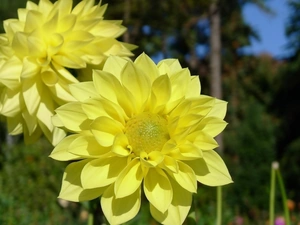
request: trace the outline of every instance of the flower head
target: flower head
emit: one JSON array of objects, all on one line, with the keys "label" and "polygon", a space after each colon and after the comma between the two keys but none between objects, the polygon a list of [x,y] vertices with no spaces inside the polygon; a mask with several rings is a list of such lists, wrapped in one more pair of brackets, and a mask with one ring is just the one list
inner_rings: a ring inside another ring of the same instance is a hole
[{"label": "flower head", "polygon": [[197,192],[197,181],[207,185],[215,186],[227,184],[233,182],[222,159],[213,149],[218,146],[214,138],[218,134],[225,128],[226,124],[223,119],[226,111],[226,102],[204,95],[200,95],[200,84],[197,76],[191,76],[188,69],[183,69],[177,60],[171,59],[162,60],[156,66],[148,56],[142,54],[134,62],[114,56],[108,58],[102,71],[94,70],[93,81],[70,85],[71,92],[78,101],[67,104],[58,108],[53,119],[54,125],[64,127],[73,133],[61,141],[49,156],[57,160],[77,160],[66,168],[59,197],[65,199],[73,201],[83,201],[93,199],[102,195],[101,200],[102,208],[106,217],[111,224],[121,224],[133,218],[138,212],[140,207],[142,189],[150,204],[150,210],[153,217],[162,224],[183,224],[191,205],[192,194]]},{"label": "flower head", "polygon": [[58,106],[75,99],[71,96],[68,85],[79,81],[67,69],[84,69],[91,66],[100,67],[109,55],[118,55],[124,57],[132,56],[131,50],[134,46],[115,40],[127,29],[121,25],[121,21],[104,20],[103,16],[107,6],[94,5],[95,0],[83,0],[72,9],[73,0],[62,0],[52,3],[48,0],[40,0],[39,4],[28,1],[26,7],[18,10],[18,19],[9,19],[4,22],[5,33],[0,35],[0,85],[5,86],[0,100],[1,104],[0,109],[2,115],[8,117],[8,126],[11,133],[24,133],[26,141],[35,140],[43,132],[54,145],[64,137],[65,133],[52,126],[50,117],[54,114],[54,109]]}]

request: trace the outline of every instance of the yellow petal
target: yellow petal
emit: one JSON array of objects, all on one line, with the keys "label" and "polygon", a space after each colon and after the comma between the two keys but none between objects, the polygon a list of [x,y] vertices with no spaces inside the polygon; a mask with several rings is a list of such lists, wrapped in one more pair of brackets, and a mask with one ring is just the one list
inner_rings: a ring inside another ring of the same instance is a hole
[{"label": "yellow petal", "polygon": [[148,76],[144,73],[145,69],[140,71],[137,67],[136,68],[132,62],[128,62],[123,69],[122,73],[121,74],[121,79],[123,86],[124,86],[131,92],[135,99],[138,109],[136,110],[143,110],[144,106],[147,101],[150,94],[150,88],[151,88],[150,84],[150,80]]},{"label": "yellow petal", "polygon": [[203,156],[201,149],[201,147],[197,146],[194,144],[188,141],[187,141],[182,144],[178,145],[178,147],[183,158],[181,159],[184,160],[193,160],[197,158],[202,158]]},{"label": "yellow petal", "polygon": [[40,74],[42,80],[44,84],[48,86],[52,86],[56,84],[59,80],[58,76],[57,75],[57,74],[50,70],[46,71],[45,71]]},{"label": "yellow petal", "polygon": [[99,144],[105,147],[112,146],[115,136],[120,133],[123,133],[123,125],[118,122],[109,118],[110,117],[105,117],[101,116],[103,117],[99,117],[93,121],[94,122],[90,125],[91,131],[94,135]]},{"label": "yellow petal", "polygon": [[58,33],[62,33],[70,31],[74,26],[76,22],[76,16],[72,14],[71,14],[64,16],[59,22],[57,26],[57,31]]},{"label": "yellow petal", "polygon": [[176,102],[178,99],[182,99],[185,96],[189,82],[190,78],[190,73],[188,69],[182,69],[178,71],[178,72],[171,75],[170,79],[172,86],[172,93],[170,101],[172,102]]},{"label": "yellow petal", "polygon": [[65,130],[59,129],[61,128],[54,127],[54,129],[52,131],[52,139],[49,139],[53,146],[55,146],[67,135]]},{"label": "yellow petal", "polygon": [[[71,52],[72,50],[75,51],[81,48],[82,48],[89,43],[94,40],[94,35],[93,35],[89,32],[85,31],[75,30],[71,32],[70,33],[67,38],[67,42],[65,42],[61,50],[63,52]],[[71,68],[73,68],[72,66]]]},{"label": "yellow petal", "polygon": [[48,21],[44,23],[42,29],[43,27],[43,32],[51,32],[56,31],[59,17],[59,13],[57,11],[53,11],[54,14],[50,15],[50,18],[48,18]]},{"label": "yellow petal", "polygon": [[24,29],[24,32],[27,33],[33,32],[36,28],[37,27],[39,27],[39,25],[43,19],[43,15],[42,13],[35,10],[29,10],[27,14],[26,21]]},{"label": "yellow petal", "polygon": [[128,142],[128,139],[126,135],[122,133],[120,133],[115,137],[113,145],[111,151],[120,156],[127,156],[132,153],[132,149]]},{"label": "yellow petal", "polygon": [[82,186],[80,179],[80,175],[82,171],[83,168],[88,161],[89,160],[83,160],[81,161],[72,163],[67,166],[64,173],[62,181],[62,185],[58,198],[61,198],[66,200],[78,202],[81,201],[86,201],[94,199],[101,196],[102,194],[106,189],[106,187],[97,188],[91,189],[84,189]]},{"label": "yellow petal", "polygon": [[71,0],[66,0],[62,1],[58,1],[55,5],[55,9],[57,9],[53,11],[55,11],[58,10],[61,16],[65,16],[63,15],[68,14],[71,12],[72,8],[73,1]]},{"label": "yellow petal", "polygon": [[162,224],[167,225],[182,225],[185,220],[189,212],[191,206],[192,200],[192,193],[184,189],[179,185],[175,182],[170,179],[171,185],[172,183],[173,193],[173,198],[171,203],[168,209],[165,213],[160,212],[154,205],[150,204],[150,210],[151,214],[156,220]]},{"label": "yellow petal", "polygon": [[[82,68],[86,67],[86,62],[78,56],[75,55],[70,53],[66,53],[63,55],[58,55],[58,54],[53,56],[52,59],[52,60],[56,62],[56,63],[68,68],[76,68],[74,69]],[[69,50],[68,52],[70,52]]]},{"label": "yellow petal", "polygon": [[3,63],[0,67],[0,83],[1,83],[12,90],[18,88],[20,85],[20,77],[22,69],[22,62],[16,57],[11,57],[11,58]]},{"label": "yellow petal", "polygon": [[7,128],[8,132],[10,135],[14,135],[21,134],[23,131],[22,119],[21,114],[19,114],[14,117],[7,117]]},{"label": "yellow petal", "polygon": [[[98,70],[94,70],[93,73],[93,79],[95,87],[98,93],[103,97],[115,103],[120,105],[126,113],[127,115],[132,116],[133,110],[135,107],[135,103],[134,99],[133,94],[123,87],[118,79],[113,75],[109,73],[102,71]],[[117,90],[119,91],[114,91]]]},{"label": "yellow petal", "polygon": [[199,81],[199,76],[192,76],[191,79],[190,83],[188,84],[187,93],[186,91],[186,96],[187,98],[198,97],[201,91],[200,80]]},{"label": "yellow petal", "polygon": [[27,38],[25,34],[20,32],[18,32],[14,34],[12,45],[13,50],[14,48],[15,54],[18,58],[23,58],[27,56],[28,56]]},{"label": "yellow petal", "polygon": [[194,172],[189,166],[184,163],[180,161],[178,161],[178,173],[172,173],[169,171],[167,171],[170,176],[182,187],[188,191],[191,192],[196,193],[197,191],[197,181],[196,176]]},{"label": "yellow petal", "polygon": [[62,66],[58,64],[53,61],[52,60],[51,64],[53,67],[53,71],[56,71],[60,78],[65,82],[69,84],[70,83],[78,83],[78,81],[74,76],[74,75],[70,73],[67,69]]},{"label": "yellow petal", "polygon": [[161,75],[164,74],[172,74],[177,72],[182,69],[182,68],[178,60],[176,59],[164,59],[159,62],[157,66]]},{"label": "yellow petal", "polygon": [[43,85],[40,80],[38,80],[33,78],[31,79],[27,79],[22,81],[22,93],[24,97],[25,104],[28,111],[31,115],[35,113],[37,110],[41,100],[41,96],[43,91]]},{"label": "yellow petal", "polygon": [[149,169],[144,181],[144,191],[147,198],[150,203],[159,211],[163,213],[168,209],[172,200],[173,194],[173,190],[170,182],[168,177],[166,175],[161,169],[157,168]]},{"label": "yellow petal", "polygon": [[161,163],[164,159],[164,155],[159,151],[152,151],[148,154],[145,152],[141,152],[140,155],[141,161],[143,165],[143,166],[148,167],[155,167]]},{"label": "yellow petal", "polygon": [[153,113],[157,113],[163,110],[165,106],[169,100],[171,96],[171,92],[172,86],[171,88],[171,83],[168,76],[166,75],[162,75],[155,79],[152,85],[151,93],[151,97],[150,99],[151,103],[150,105],[150,109]]},{"label": "yellow petal", "polygon": [[68,103],[56,109],[55,111],[57,114],[59,118],[66,128],[74,132],[79,132],[82,130],[84,123],[85,123],[89,122],[87,117],[83,111],[81,107],[81,103],[77,102],[70,102],[72,103]]},{"label": "yellow petal", "polygon": [[85,0],[87,1],[82,1],[77,4],[72,11],[73,14],[77,14],[80,15],[86,12],[91,6],[92,5],[94,5],[94,0]]},{"label": "yellow petal", "polygon": [[45,13],[49,13],[49,12],[52,8],[53,7],[53,3],[52,3],[48,0],[40,0],[38,6],[39,10],[40,10]]},{"label": "yellow petal", "polygon": [[23,119],[25,123],[25,125],[27,129],[24,129],[25,132],[25,130],[27,131],[29,136],[30,136],[34,133],[38,126],[38,120],[36,116],[37,115],[33,115],[29,114],[28,110],[25,108],[24,110],[23,108],[22,115]]},{"label": "yellow petal", "polygon": [[84,135],[80,136],[71,143],[68,151],[73,154],[76,155],[86,158],[95,158],[100,157],[108,152],[109,152],[110,149],[99,145],[94,136],[93,136]]},{"label": "yellow petal", "polygon": [[27,47],[30,54],[37,58],[37,62],[42,66],[47,66],[50,61],[50,58],[47,57],[47,46],[44,40],[42,31],[38,29],[34,30],[28,37],[27,35],[27,42],[26,47]]},{"label": "yellow petal", "polygon": [[129,196],[122,198],[116,198],[114,195],[114,185],[111,185],[111,186],[107,188],[103,195],[101,199],[101,206],[104,214],[109,223],[113,225],[122,224],[130,220],[136,216],[140,208],[141,202],[141,189],[139,188]]},{"label": "yellow petal", "polygon": [[41,123],[42,123],[51,133],[53,129],[53,125],[52,122],[50,118],[53,116],[54,112],[54,108],[52,99],[48,98],[48,94],[47,93],[45,89],[41,97],[41,101],[37,111],[37,113],[36,115],[40,122]]},{"label": "yellow petal", "polygon": [[80,159],[81,157],[77,155],[73,154],[68,151],[68,149],[71,143],[79,137],[81,136],[78,134],[74,134],[64,138],[53,150],[49,156],[50,157],[56,160],[61,161],[66,161]]},{"label": "yellow petal", "polygon": [[215,151],[211,150],[212,151],[207,151],[203,152],[203,157],[206,163],[209,170],[209,173],[205,175],[200,175],[196,174],[197,176],[197,180],[202,183],[209,186],[216,186],[225,185],[233,182],[230,175],[228,170],[223,160],[222,159]]},{"label": "yellow petal", "polygon": [[214,138],[208,134],[200,130],[197,131],[192,133],[187,136],[188,141],[189,140],[198,147],[202,150],[211,150],[219,146],[218,145],[218,144]]},{"label": "yellow petal", "polygon": [[201,182],[199,181],[199,177],[207,176],[206,175],[210,172],[208,167],[204,159],[202,158],[197,159],[188,161],[185,161],[185,165],[186,164],[190,167],[191,167],[194,172],[196,176],[198,181]]},{"label": "yellow petal", "polygon": [[75,84],[71,84],[69,87],[72,94],[78,101],[83,101],[90,98],[99,98],[99,94],[97,93],[93,83],[92,81],[88,82],[83,82]]},{"label": "yellow petal", "polygon": [[134,64],[141,70],[146,71],[148,72],[146,72],[152,83],[159,75],[159,73],[157,67],[153,61],[149,56],[144,53],[142,53],[142,54],[138,56],[134,62]]},{"label": "yellow petal", "polygon": [[172,157],[165,155],[164,157],[163,166],[165,167],[174,173],[178,173],[178,165],[176,160]]},{"label": "yellow petal", "polygon": [[2,103],[0,110],[1,114],[8,117],[13,117],[20,113],[21,112],[20,105],[20,89],[12,90],[9,89],[5,87],[1,90],[1,105]]},{"label": "yellow petal", "polygon": [[197,127],[197,129],[199,129],[201,130],[212,137],[214,137],[221,133],[225,128],[227,125],[227,123],[222,119],[215,117],[208,117],[202,119]]},{"label": "yellow petal", "polygon": [[[38,10],[38,5],[36,3],[29,1],[26,3],[26,9],[31,10]],[[44,1],[50,1],[48,0],[41,0]]]},{"label": "yellow petal", "polygon": [[127,63],[128,61],[122,58],[115,56],[111,56],[110,58],[109,56],[103,68],[103,72],[104,71],[114,74],[120,81],[121,73],[121,72],[124,67]]},{"label": "yellow petal", "polygon": [[113,24],[110,20],[109,22],[102,20],[100,24],[92,29],[92,31],[95,35],[97,32],[101,32],[101,36],[106,37],[112,37],[116,38],[123,34],[126,30],[126,28],[118,24]]},{"label": "yellow petal", "polygon": [[39,74],[41,69],[39,65],[37,64],[36,59],[37,58],[31,57],[25,57],[23,61],[23,65],[21,74],[20,74],[22,78],[31,78],[36,75]]},{"label": "yellow petal", "polygon": [[223,119],[225,117],[227,109],[227,102],[223,101],[224,100],[215,99],[215,103],[212,109],[207,115],[207,117],[217,117]]},{"label": "yellow petal", "polygon": [[119,80],[113,75],[107,72],[102,71],[98,70],[94,70],[93,73],[93,79],[95,87],[98,93],[103,97],[115,103],[118,103],[117,98],[117,94],[115,90],[119,90],[118,91],[123,89]]},{"label": "yellow petal", "polygon": [[125,124],[125,119],[129,119],[128,118],[122,108],[118,105],[112,102],[106,100],[100,99],[88,99],[83,102],[82,107],[83,111],[85,112],[89,119],[95,119],[98,117],[103,116],[107,116],[122,123],[124,126]]},{"label": "yellow petal", "polygon": [[115,181],[120,173],[126,166],[127,162],[127,158],[123,157],[109,157],[111,158],[96,159],[92,160],[85,165],[83,169],[81,174],[81,178],[82,186],[86,189],[102,187],[109,185]]},{"label": "yellow petal", "polygon": [[52,93],[52,98],[56,101],[61,105],[65,104],[67,102],[72,102],[76,100],[71,94],[68,88],[68,85],[61,82],[59,78],[59,81],[53,85],[47,86],[48,88]]},{"label": "yellow petal", "polygon": [[52,124],[56,127],[63,127],[64,126],[62,122],[58,116],[57,114],[51,117]]},{"label": "yellow petal", "polygon": [[132,195],[140,186],[143,179],[143,174],[140,163],[139,159],[135,158],[137,159],[133,159],[119,175],[115,183],[114,191],[116,198],[124,198],[124,197]]}]

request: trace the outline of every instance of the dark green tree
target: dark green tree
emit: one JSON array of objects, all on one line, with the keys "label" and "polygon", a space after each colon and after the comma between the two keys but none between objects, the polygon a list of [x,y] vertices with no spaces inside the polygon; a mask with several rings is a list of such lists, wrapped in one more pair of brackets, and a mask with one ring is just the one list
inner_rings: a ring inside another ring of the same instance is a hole
[{"label": "dark green tree", "polygon": [[300,114],[300,97],[299,99],[300,73],[300,0],[293,0],[289,2],[290,12],[288,22],[286,26],[286,34],[288,39],[288,43],[287,47],[291,53],[291,55],[284,59],[284,67],[280,71],[280,75],[277,80],[277,91],[275,97],[274,96],[273,108],[276,115],[280,120],[280,129],[278,130],[277,141],[277,146],[278,158],[281,159],[282,165],[282,171],[284,171],[284,175],[289,193],[290,198],[300,202],[300,194],[298,190],[300,189],[300,183],[299,179],[294,179],[299,175],[300,171],[299,167],[300,161],[300,156],[296,153],[299,151],[300,141],[300,122],[298,118]]}]

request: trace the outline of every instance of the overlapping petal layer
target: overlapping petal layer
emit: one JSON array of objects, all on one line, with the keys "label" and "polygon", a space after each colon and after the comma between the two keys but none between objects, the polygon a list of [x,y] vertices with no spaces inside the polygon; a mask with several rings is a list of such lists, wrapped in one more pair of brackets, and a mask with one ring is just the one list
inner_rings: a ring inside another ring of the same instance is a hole
[{"label": "overlapping petal layer", "polygon": [[[131,50],[136,46],[120,42],[115,39],[125,32],[126,28],[121,25],[121,21],[110,21],[103,18],[107,5],[95,5],[95,0],[83,0],[72,8],[73,0],[59,0],[53,4],[50,0],[40,0],[38,4],[28,1],[26,7],[18,10],[18,19],[9,19],[4,21],[5,34],[0,34],[0,86],[4,86],[1,97],[1,114],[7,117],[8,127],[11,134],[24,133],[25,141],[30,142],[34,141],[43,133],[55,145],[65,136],[65,132],[59,130],[51,125],[51,118],[54,114],[54,109],[67,102],[75,101],[75,97],[71,95],[69,85],[76,83],[81,79],[92,80],[90,67],[100,68],[109,55],[118,55],[124,57],[132,56]],[[86,72],[83,78],[81,70]],[[69,73],[72,68],[73,74]]]},{"label": "overlapping petal layer", "polygon": [[74,134],[66,138],[55,148],[50,156],[55,159],[64,161],[73,160],[81,160],[69,165],[65,171],[60,198],[79,201],[83,200],[93,199],[97,193],[101,196],[101,203],[105,216],[111,224],[121,224],[133,218],[138,212],[141,202],[141,189],[150,203],[150,210],[153,217],[162,224],[182,224],[190,209],[193,193],[197,192],[197,182],[212,186],[224,185],[232,182],[231,178],[225,164],[221,158],[214,150],[218,145],[214,138],[218,134],[225,128],[226,124],[224,120],[226,109],[226,102],[204,95],[200,95],[200,85],[197,76],[191,76],[189,70],[181,68],[177,60],[167,59],[155,65],[147,55],[142,54],[134,62],[114,56],[109,57],[104,66],[103,71],[95,70],[93,76],[93,82],[85,82],[72,85],[71,92],[77,102],[67,104],[56,109],[57,114],[54,118],[54,124],[65,127]]}]

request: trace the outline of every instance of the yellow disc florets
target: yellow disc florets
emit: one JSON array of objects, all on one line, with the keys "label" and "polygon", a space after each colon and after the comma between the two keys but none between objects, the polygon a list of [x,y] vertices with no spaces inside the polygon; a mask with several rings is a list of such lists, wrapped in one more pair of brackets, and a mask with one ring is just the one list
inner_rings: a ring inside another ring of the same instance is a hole
[{"label": "yellow disc florets", "polygon": [[137,155],[141,152],[145,152],[149,153],[153,151],[160,151],[165,143],[169,140],[169,134],[167,126],[167,120],[159,115],[148,113],[143,113],[134,117],[127,122],[126,126],[125,135],[127,136],[129,143],[132,148],[133,152]]}]

